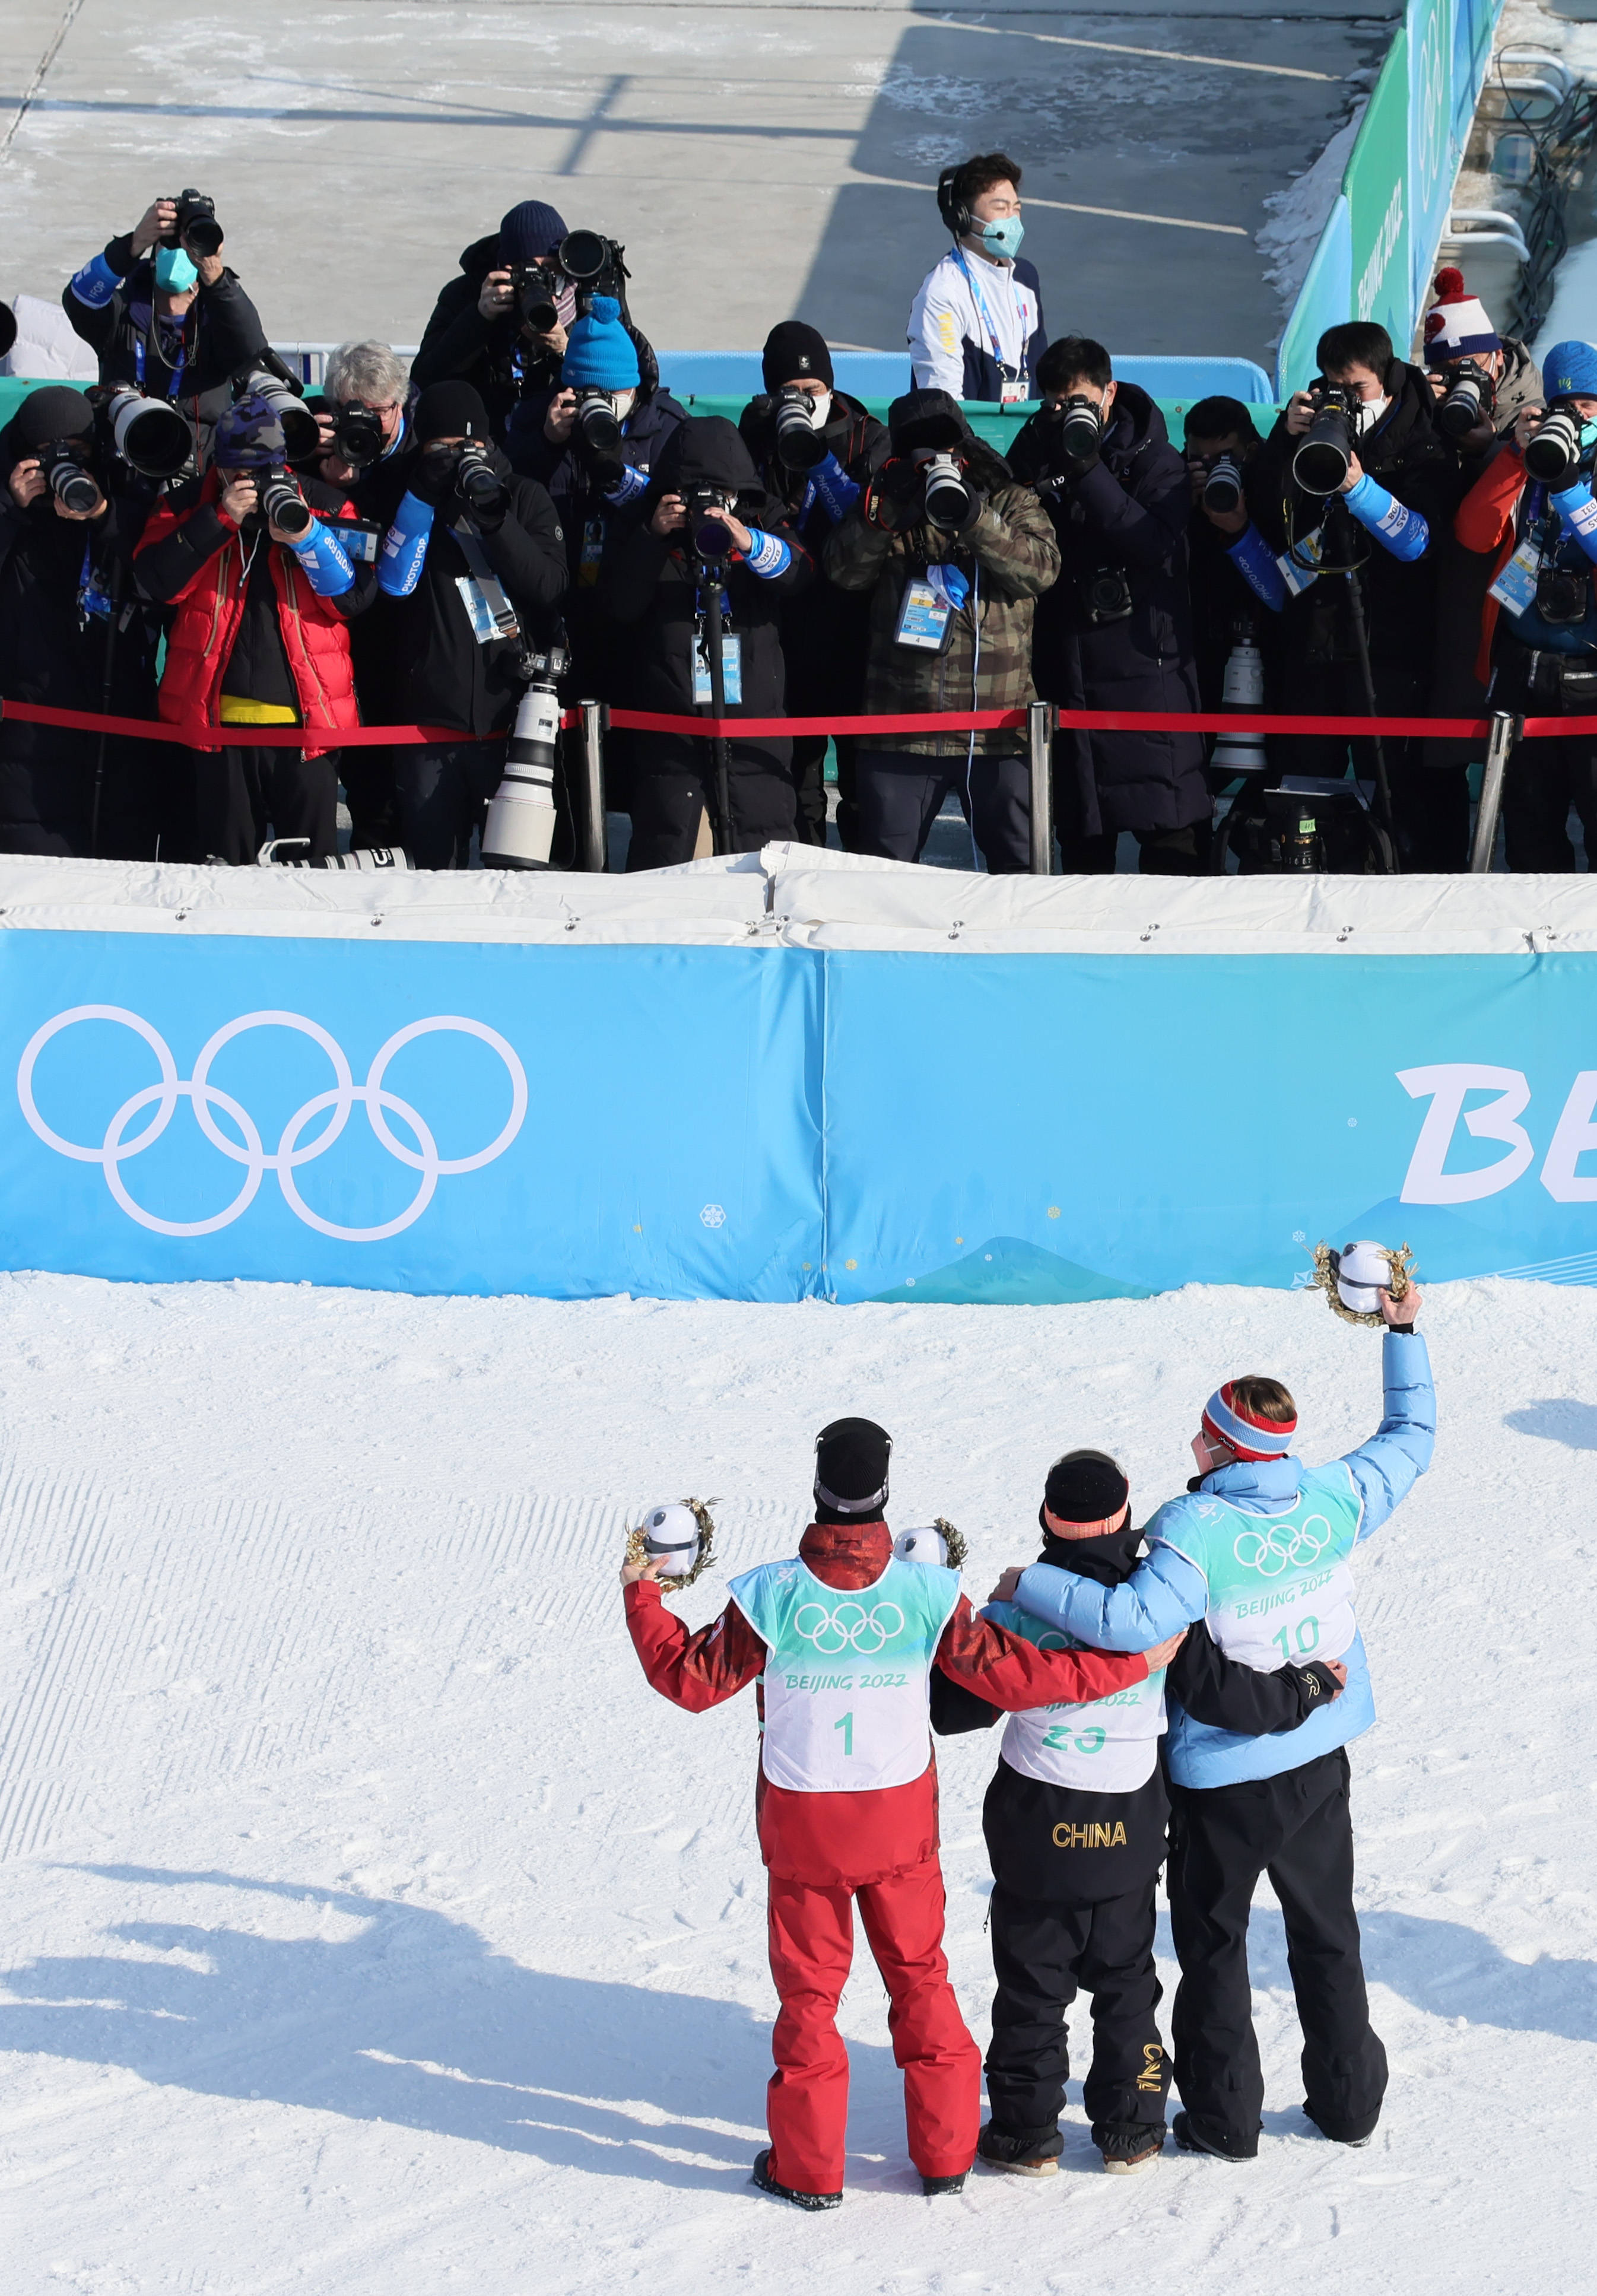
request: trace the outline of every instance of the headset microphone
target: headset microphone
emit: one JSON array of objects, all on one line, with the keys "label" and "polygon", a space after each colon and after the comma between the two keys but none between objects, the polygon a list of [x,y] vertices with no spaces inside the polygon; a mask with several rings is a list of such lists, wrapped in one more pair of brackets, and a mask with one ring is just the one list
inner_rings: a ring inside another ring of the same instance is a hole
[{"label": "headset microphone", "polygon": [[977,224],[968,201],[955,197],[955,184],[962,169],[961,166],[950,166],[942,171],[938,180],[937,197],[940,217],[956,241],[976,233]]}]

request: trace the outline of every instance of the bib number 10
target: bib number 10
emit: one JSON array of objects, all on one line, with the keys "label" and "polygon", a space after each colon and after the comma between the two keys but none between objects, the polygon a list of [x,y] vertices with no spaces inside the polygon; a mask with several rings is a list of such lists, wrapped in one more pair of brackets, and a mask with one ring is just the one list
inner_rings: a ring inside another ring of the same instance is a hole
[{"label": "bib number 10", "polygon": [[1282,1650],[1283,1663],[1291,1663],[1297,1658],[1308,1658],[1317,1647],[1319,1637],[1319,1623],[1316,1618],[1308,1615],[1298,1622],[1295,1630],[1285,1627],[1272,1637],[1273,1643]]}]

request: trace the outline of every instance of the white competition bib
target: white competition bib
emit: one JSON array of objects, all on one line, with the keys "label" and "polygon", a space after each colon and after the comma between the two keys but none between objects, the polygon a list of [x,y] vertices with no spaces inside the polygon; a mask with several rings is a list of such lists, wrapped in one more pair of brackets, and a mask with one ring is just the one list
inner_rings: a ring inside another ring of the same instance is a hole
[{"label": "white competition bib", "polygon": [[[1024,1775],[1056,1785],[1110,1793],[1131,1793],[1146,1783],[1157,1762],[1158,1742],[1167,1726],[1164,1669],[1126,1689],[1088,1703],[1061,1703],[1010,1714],[1000,1749],[1004,1761]],[[1010,1603],[992,1606],[995,1621],[1045,1651],[1085,1648],[1075,1637]]]}]

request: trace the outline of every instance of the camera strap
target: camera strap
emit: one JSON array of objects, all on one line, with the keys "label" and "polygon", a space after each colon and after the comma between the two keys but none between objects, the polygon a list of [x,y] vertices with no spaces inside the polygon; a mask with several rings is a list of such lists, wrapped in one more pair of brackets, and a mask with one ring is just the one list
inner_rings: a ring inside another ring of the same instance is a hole
[{"label": "camera strap", "polygon": [[479,645],[507,639],[520,641],[521,634],[519,619],[504,589],[487,560],[476,532],[463,521],[453,524],[449,529],[465,557],[471,572],[456,579],[456,586],[467,611],[475,640]]},{"label": "camera strap", "polygon": [[1539,482],[1533,482],[1526,490],[1523,499],[1522,535],[1514,550],[1490,586],[1489,594],[1512,617],[1521,616],[1535,604],[1541,574],[1549,556],[1549,541],[1557,536],[1557,521],[1544,516],[1545,488]]}]

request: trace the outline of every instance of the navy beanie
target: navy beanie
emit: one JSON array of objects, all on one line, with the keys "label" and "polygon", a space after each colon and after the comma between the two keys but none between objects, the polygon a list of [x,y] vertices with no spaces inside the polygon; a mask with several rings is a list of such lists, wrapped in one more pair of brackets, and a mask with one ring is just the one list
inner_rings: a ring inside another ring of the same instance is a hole
[{"label": "navy beanie", "polygon": [[815,328],[798,320],[779,323],[769,333],[762,355],[764,389],[773,396],[786,384],[814,377],[819,379],[830,391],[834,382],[831,356],[823,336]]},{"label": "navy beanie", "polygon": [[551,204],[530,199],[516,205],[503,217],[499,229],[499,254],[502,264],[537,262],[553,253],[568,234],[565,221]]},{"label": "navy beanie", "polygon": [[615,298],[597,294],[592,297],[589,310],[571,324],[561,367],[561,384],[572,388],[595,387],[612,392],[639,388],[642,374],[635,344],[620,319],[620,305]]}]

